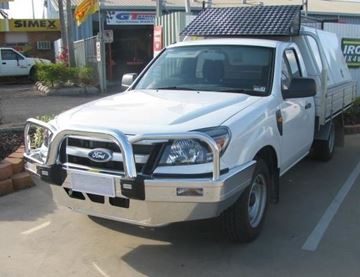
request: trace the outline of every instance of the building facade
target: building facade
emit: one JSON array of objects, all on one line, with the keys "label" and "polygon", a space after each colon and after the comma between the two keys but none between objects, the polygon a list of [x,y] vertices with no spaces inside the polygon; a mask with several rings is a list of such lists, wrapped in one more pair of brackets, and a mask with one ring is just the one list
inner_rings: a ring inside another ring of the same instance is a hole
[{"label": "building facade", "polygon": [[11,47],[21,52],[27,56],[37,57],[47,59],[54,61],[55,60],[53,44],[55,40],[59,39],[61,35],[60,32],[60,23],[58,19],[8,19],[2,19],[0,22],[0,47]]}]

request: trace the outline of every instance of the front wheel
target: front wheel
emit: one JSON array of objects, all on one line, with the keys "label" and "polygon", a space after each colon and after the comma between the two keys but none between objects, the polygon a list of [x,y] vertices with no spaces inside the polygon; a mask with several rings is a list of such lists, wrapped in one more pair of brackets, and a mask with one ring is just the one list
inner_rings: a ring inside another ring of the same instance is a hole
[{"label": "front wheel", "polygon": [[267,164],[262,159],[258,159],[251,184],[246,188],[237,201],[222,214],[222,222],[225,233],[231,241],[238,242],[250,242],[257,238],[261,231],[264,221],[269,199],[269,194],[270,176]]}]

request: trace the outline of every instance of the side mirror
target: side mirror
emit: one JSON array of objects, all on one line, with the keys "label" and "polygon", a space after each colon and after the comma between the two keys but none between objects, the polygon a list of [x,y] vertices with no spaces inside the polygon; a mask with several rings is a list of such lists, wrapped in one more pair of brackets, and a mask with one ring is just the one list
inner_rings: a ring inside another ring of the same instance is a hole
[{"label": "side mirror", "polygon": [[289,87],[287,90],[283,90],[282,93],[284,99],[293,98],[300,98],[311,97],[316,95],[316,83],[313,79],[309,78],[293,78],[291,82]]},{"label": "side mirror", "polygon": [[122,89],[124,90],[128,89],[137,77],[139,75],[136,73],[127,73],[122,76]]}]

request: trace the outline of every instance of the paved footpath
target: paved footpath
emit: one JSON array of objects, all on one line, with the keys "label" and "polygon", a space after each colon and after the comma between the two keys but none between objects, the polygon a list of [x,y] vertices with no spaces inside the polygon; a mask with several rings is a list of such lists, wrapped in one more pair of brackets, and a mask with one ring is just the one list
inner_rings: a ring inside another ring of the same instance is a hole
[{"label": "paved footpath", "polygon": [[58,114],[71,108],[102,97],[98,95],[94,96],[45,96],[33,90],[33,84],[6,85],[0,84],[0,117],[3,125],[23,124],[27,118],[41,115],[52,114]]}]

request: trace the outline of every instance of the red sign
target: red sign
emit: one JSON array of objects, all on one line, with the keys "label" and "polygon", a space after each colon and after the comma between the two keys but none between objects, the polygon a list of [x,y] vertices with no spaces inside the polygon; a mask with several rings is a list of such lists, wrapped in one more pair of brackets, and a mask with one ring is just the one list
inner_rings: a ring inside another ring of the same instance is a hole
[{"label": "red sign", "polygon": [[154,56],[155,56],[160,53],[160,52],[163,48],[163,37],[162,39],[163,31],[163,27],[161,26],[154,26],[153,41],[153,48]]}]

